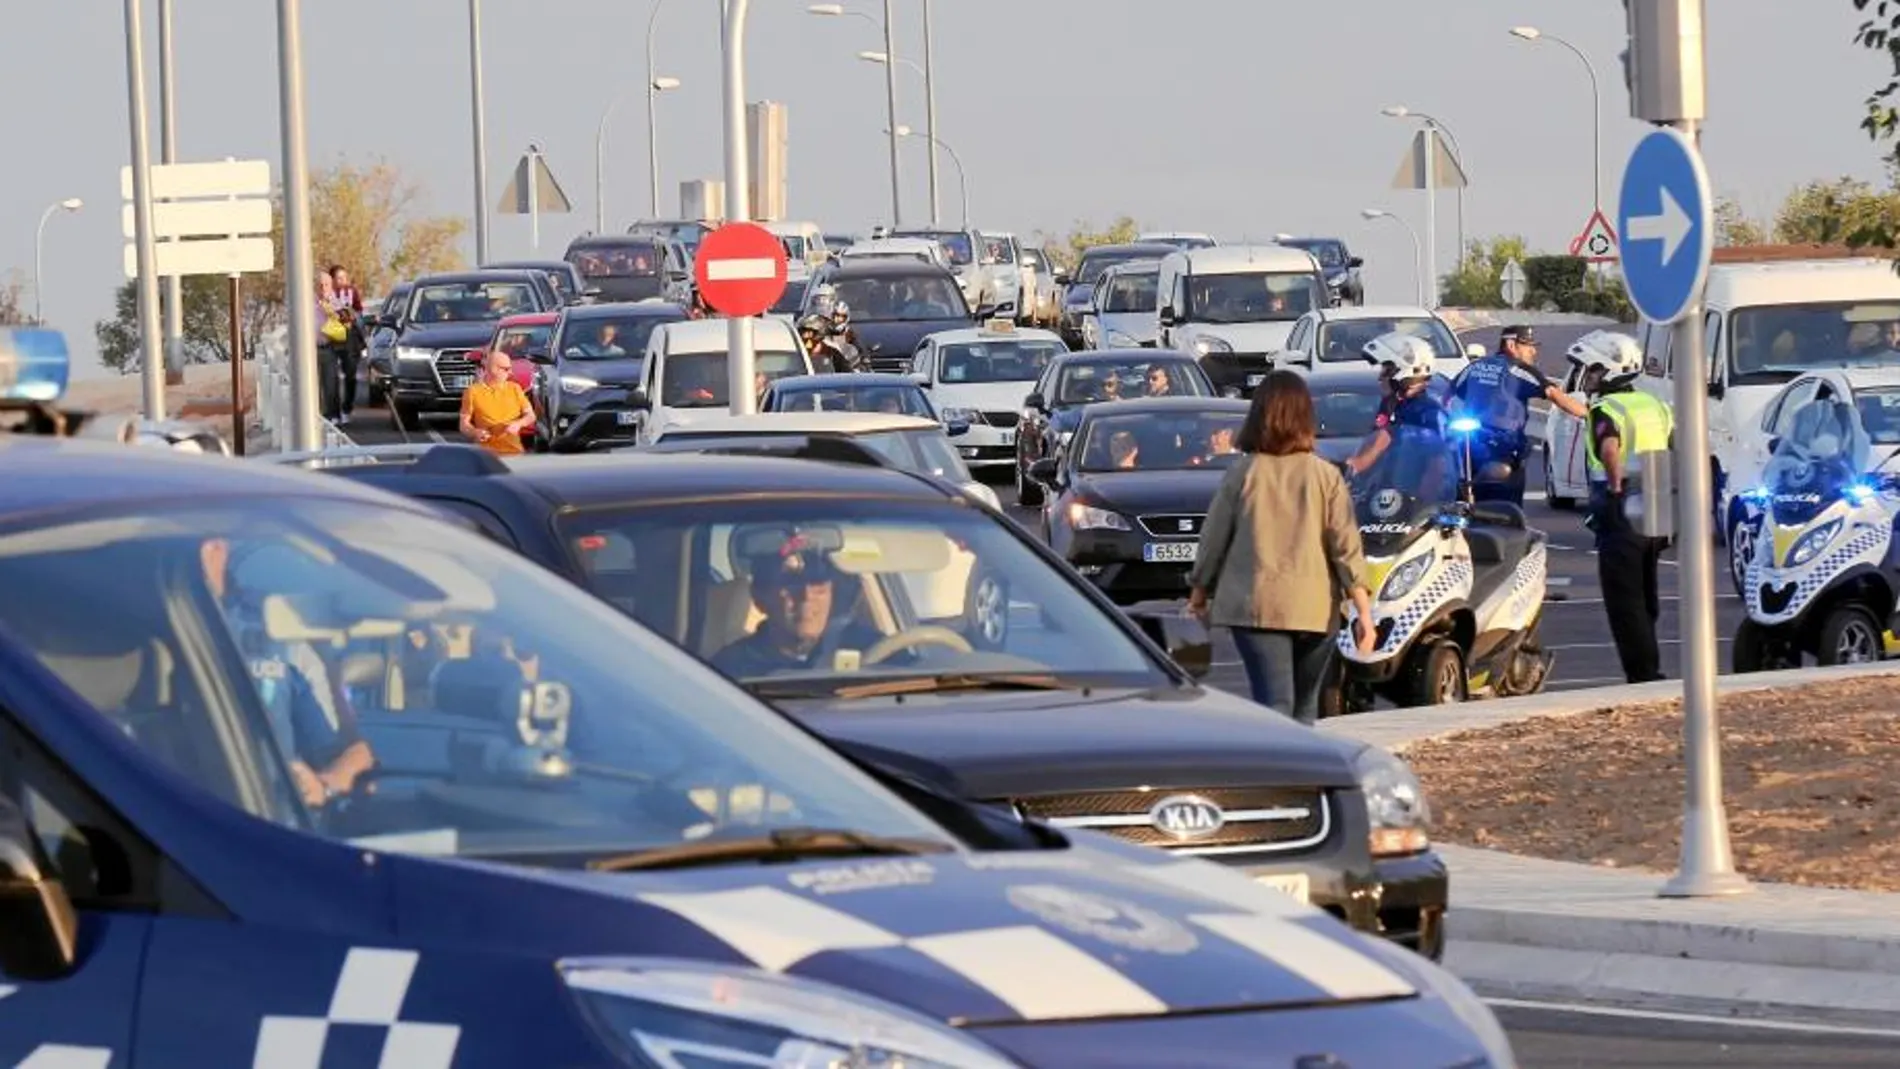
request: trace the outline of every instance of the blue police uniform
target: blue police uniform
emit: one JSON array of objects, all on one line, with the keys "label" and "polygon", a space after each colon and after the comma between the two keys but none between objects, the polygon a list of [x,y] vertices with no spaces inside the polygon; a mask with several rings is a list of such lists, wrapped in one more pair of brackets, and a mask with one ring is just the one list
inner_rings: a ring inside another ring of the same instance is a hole
[{"label": "blue police uniform", "polygon": [[360,738],[353,724],[327,710],[310,676],[295,664],[286,645],[270,637],[255,606],[234,600],[223,605],[224,614],[248,667],[275,740],[285,758],[301,761],[314,769],[323,769]]},{"label": "blue police uniform", "polygon": [[[1501,352],[1473,362],[1460,374],[1452,389],[1464,414],[1478,420],[1483,425],[1472,437],[1471,445],[1474,468],[1474,497],[1479,500],[1506,501],[1521,507],[1523,503],[1526,458],[1531,444],[1527,431],[1531,400],[1546,397],[1553,383],[1540,369]],[[1485,467],[1508,464],[1509,471],[1486,477]]]}]

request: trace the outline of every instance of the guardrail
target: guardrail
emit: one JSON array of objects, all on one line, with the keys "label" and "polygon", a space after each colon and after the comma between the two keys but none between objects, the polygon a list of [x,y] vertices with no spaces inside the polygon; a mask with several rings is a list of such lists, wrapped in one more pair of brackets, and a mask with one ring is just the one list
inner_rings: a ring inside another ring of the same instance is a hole
[{"label": "guardrail", "polygon": [[[286,451],[294,420],[288,346],[283,336],[271,338],[259,346],[255,359],[257,411],[259,424],[269,437],[272,450],[278,452]],[[323,450],[355,448],[356,443],[331,421],[319,417]]]}]

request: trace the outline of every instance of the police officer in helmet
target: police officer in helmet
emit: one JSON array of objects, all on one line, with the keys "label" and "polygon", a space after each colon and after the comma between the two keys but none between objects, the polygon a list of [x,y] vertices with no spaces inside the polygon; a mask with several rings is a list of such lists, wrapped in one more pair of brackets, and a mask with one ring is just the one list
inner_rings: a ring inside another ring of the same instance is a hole
[{"label": "police officer in helmet", "polygon": [[1656,626],[1659,613],[1658,575],[1660,556],[1668,540],[1641,535],[1637,525],[1646,510],[1672,508],[1669,501],[1645,496],[1644,456],[1667,449],[1673,430],[1673,413],[1666,403],[1633,387],[1644,363],[1640,345],[1626,334],[1598,330],[1579,339],[1567,352],[1569,359],[1583,368],[1582,387],[1591,399],[1586,420],[1586,454],[1590,492],[1589,524],[1596,536],[1600,585],[1613,639],[1628,683],[1640,683],[1663,679]]},{"label": "police officer in helmet", "polygon": [[1444,436],[1446,411],[1438,395],[1432,388],[1436,355],[1425,339],[1394,331],[1373,339],[1361,350],[1366,359],[1377,366],[1386,391],[1370,435],[1355,454],[1341,465],[1350,478],[1364,473],[1380,460],[1405,429],[1425,432],[1441,440]]},{"label": "police officer in helmet", "polygon": [[1586,418],[1586,407],[1568,395],[1536,365],[1538,343],[1532,326],[1511,324],[1501,331],[1499,352],[1472,362],[1460,373],[1451,390],[1461,415],[1479,420],[1481,426],[1472,439],[1474,500],[1507,502],[1522,508],[1525,486],[1525,463],[1531,443],[1526,430],[1530,415],[1529,402],[1541,398],[1578,419]]}]

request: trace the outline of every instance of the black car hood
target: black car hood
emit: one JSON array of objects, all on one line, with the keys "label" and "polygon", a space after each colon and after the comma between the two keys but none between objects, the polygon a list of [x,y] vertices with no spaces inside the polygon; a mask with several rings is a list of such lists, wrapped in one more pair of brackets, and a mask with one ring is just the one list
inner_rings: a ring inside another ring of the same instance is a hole
[{"label": "black car hood", "polygon": [[404,328],[398,343],[404,347],[434,349],[470,349],[485,346],[494,335],[498,321],[457,321],[444,323],[411,323]]},{"label": "black car hood", "polygon": [[869,322],[854,319],[852,327],[857,332],[859,349],[872,356],[890,359],[898,356],[909,357],[924,337],[934,333],[970,328],[972,321],[962,317],[941,319]]},{"label": "black car hood", "polygon": [[1026,795],[1143,786],[1166,788],[1297,785],[1348,788],[1357,783],[1350,761],[1360,744],[1329,737],[1238,697],[1206,688],[973,695],[906,695],[900,703],[891,699],[780,702],[784,710],[857,756],[921,775],[969,799],[994,800]]},{"label": "black car hood", "polygon": [[596,300],[602,302],[630,302],[663,296],[664,282],[659,276],[635,277],[600,277],[586,279],[588,287],[599,289],[599,295]]},{"label": "black car hood", "polygon": [[629,387],[638,385],[643,369],[643,358],[635,357],[596,359],[563,358],[559,365],[559,374],[590,378],[604,386]]},{"label": "black car hood", "polygon": [[1132,515],[1183,513],[1201,514],[1207,511],[1227,468],[1210,466],[1205,468],[1161,471],[1129,471],[1086,473],[1075,484],[1075,497],[1111,510]]},{"label": "black car hood", "polygon": [[1317,439],[1314,451],[1322,458],[1336,463],[1346,460],[1357,452],[1364,438],[1358,437],[1328,437]]}]

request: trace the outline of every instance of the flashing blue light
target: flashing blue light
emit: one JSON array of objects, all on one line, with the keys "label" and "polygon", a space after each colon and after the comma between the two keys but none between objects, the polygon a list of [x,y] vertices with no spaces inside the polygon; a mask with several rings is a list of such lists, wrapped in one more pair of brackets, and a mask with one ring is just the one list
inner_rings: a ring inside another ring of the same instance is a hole
[{"label": "flashing blue light", "polygon": [[34,328],[0,329],[0,401],[50,402],[61,398],[67,386],[70,370],[70,359],[64,335],[59,331]]},{"label": "flashing blue light", "polygon": [[1855,482],[1847,485],[1843,491],[1845,497],[1852,503],[1857,505],[1864,504],[1873,499],[1878,493],[1877,488],[1870,484],[1863,482]]},{"label": "flashing blue light", "polygon": [[1741,496],[1746,500],[1759,503],[1768,502],[1772,497],[1772,493],[1768,487],[1754,487],[1743,492]]},{"label": "flashing blue light", "polygon": [[1450,421],[1448,427],[1452,432],[1467,434],[1475,432],[1483,426],[1479,420],[1469,417],[1460,417]]}]

